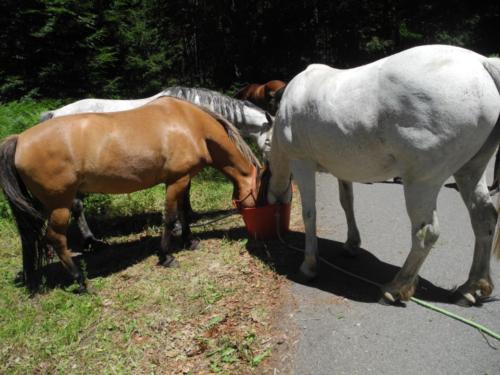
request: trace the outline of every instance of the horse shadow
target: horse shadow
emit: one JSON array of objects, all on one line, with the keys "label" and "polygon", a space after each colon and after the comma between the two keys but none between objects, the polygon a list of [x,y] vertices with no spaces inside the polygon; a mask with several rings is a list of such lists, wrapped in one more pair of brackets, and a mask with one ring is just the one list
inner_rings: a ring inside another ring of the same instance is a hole
[{"label": "horse shadow", "polygon": [[[121,236],[127,236],[143,232],[148,228],[155,227],[161,227],[163,224],[163,216],[161,212],[148,212],[139,214],[108,217],[96,216],[87,218],[88,223],[94,234],[98,238],[103,238]],[[68,239],[70,248],[80,251],[85,250],[83,247],[84,243],[82,235],[76,224],[77,223],[73,223],[68,230]],[[201,212],[197,213],[195,218],[192,224],[196,224],[201,220],[207,221],[217,217],[231,212],[231,208],[211,211]]]},{"label": "horse shadow", "polygon": [[[160,248],[161,235],[140,235],[146,228],[154,226],[161,226],[163,221],[161,213],[156,212],[142,214],[121,216],[111,218],[93,217],[88,219],[89,224],[98,238],[104,238],[120,236],[132,236],[137,235],[135,239],[116,243],[104,243],[91,250],[83,249],[83,240],[76,225],[71,225],[68,231],[68,239],[69,247],[75,251],[73,259],[84,271],[89,280],[101,277],[106,277],[126,269],[157,253]],[[43,270],[44,278],[44,289],[49,290],[59,287],[66,288],[72,285],[74,281],[58,260],[45,266]],[[209,220],[232,211],[230,210],[218,210],[200,213],[198,220]],[[213,238],[222,238],[228,235],[227,231],[222,230],[213,232],[207,231],[201,233],[200,239]],[[231,237],[243,238],[246,231],[242,228],[232,233]],[[16,277],[16,283],[21,286],[22,273]],[[173,253],[180,252],[182,248],[174,248]]]},{"label": "horse shadow", "polygon": [[[261,241],[250,239],[245,246],[249,253],[268,265],[276,272],[294,282],[352,300],[367,303],[379,302],[381,294],[379,288],[335,270],[323,263],[320,264],[318,277],[312,281],[304,281],[297,272],[303,259],[303,253],[291,250],[280,241]],[[105,245],[97,250],[84,252],[74,256],[74,260],[79,264],[84,266],[88,279],[108,276],[126,269],[157,253],[160,246],[161,237],[144,235],[134,240]],[[365,249],[360,249],[356,257],[347,257],[340,242],[322,238],[317,238],[321,257],[339,267],[380,284],[387,283],[392,280],[400,268],[382,261]],[[117,236],[141,233],[146,225],[161,225],[162,216],[159,212],[106,219],[91,219],[97,235]],[[415,297],[431,302],[450,303],[450,291],[435,285],[424,278],[420,278]],[[59,262],[48,264],[45,269],[46,281],[45,288],[68,287],[74,282]],[[195,234],[202,240],[227,238],[231,240],[247,239],[248,235],[244,227],[235,227],[228,229],[214,229],[208,228]],[[305,237],[304,233],[291,231],[285,237],[288,244],[303,249]],[[212,218],[228,212],[226,209],[202,214],[203,219]]]},{"label": "horse shadow", "polygon": [[[358,302],[369,303],[380,302],[381,292],[378,287],[338,271],[320,261],[318,276],[313,281],[306,281],[299,275],[298,271],[303,259],[303,253],[292,250],[280,242],[276,241],[269,242],[249,241],[246,247],[250,253],[271,266],[278,274],[283,275],[293,282],[317,289]],[[321,258],[345,270],[380,284],[388,283],[394,278],[400,267],[382,261],[365,249],[361,248],[355,257],[346,256],[342,243],[324,238],[318,238],[318,246]],[[451,291],[440,287],[423,278],[419,278],[419,283],[414,297],[430,302],[453,303]],[[304,233],[296,232],[289,232],[286,236],[286,242],[291,245],[303,249],[304,247],[305,237]]]}]

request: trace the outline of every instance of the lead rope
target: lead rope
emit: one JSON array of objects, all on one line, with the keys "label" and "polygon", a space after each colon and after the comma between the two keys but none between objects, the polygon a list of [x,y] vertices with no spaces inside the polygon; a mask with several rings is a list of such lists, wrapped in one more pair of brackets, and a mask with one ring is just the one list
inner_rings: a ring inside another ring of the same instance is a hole
[{"label": "lead rope", "polygon": [[[460,316],[449,311],[414,297],[411,297],[410,300],[424,307],[440,313],[444,315],[452,318],[478,329],[482,334],[486,334],[500,341],[500,335],[480,324]],[[333,264],[320,256],[318,256],[319,260],[334,269],[352,277],[377,287],[381,289],[382,285],[371,280],[351,272]],[[285,247],[303,254],[304,250],[288,244],[282,238],[280,231],[280,210],[276,210],[276,224],[278,239]],[[493,346],[486,340],[489,346],[497,351],[497,348]]]},{"label": "lead rope", "polygon": [[215,218],[215,219],[200,223],[190,225],[191,228],[196,227],[200,227],[209,225],[223,220],[234,215],[238,214],[238,210],[236,209],[231,209],[229,212],[219,217]]}]

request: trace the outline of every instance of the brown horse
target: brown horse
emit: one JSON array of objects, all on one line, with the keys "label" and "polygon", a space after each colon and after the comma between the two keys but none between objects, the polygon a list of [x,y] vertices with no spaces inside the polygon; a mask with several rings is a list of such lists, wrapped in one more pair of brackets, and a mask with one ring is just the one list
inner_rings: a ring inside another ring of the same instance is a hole
[{"label": "brown horse", "polygon": [[[137,109],[103,114],[78,114],[51,119],[6,139],[0,147],[0,183],[8,200],[17,223],[22,242],[24,279],[29,289],[36,290],[40,284],[40,274],[49,248],[54,249],[64,266],[79,284],[79,291],[86,291],[85,279],[79,268],[74,264],[67,246],[66,234],[69,222],[72,203],[77,193],[102,193],[117,194],[138,191],[163,183],[167,185],[164,226],[159,253],[159,265],[172,266],[178,264],[171,254],[175,222],[178,216],[182,225],[182,239],[184,247],[195,248],[198,241],[193,239],[183,209],[182,201],[191,178],[207,165],[211,165],[224,173],[234,184],[234,196],[243,208],[256,206],[256,195],[260,186],[257,160],[234,127],[221,117],[187,102],[168,97],[163,97]],[[45,237],[41,232],[48,219]]]},{"label": "brown horse", "polygon": [[286,84],[285,82],[278,80],[273,80],[263,84],[250,84],[246,86],[236,93],[234,97],[241,100],[247,100],[251,102],[272,114],[274,116],[277,110],[277,106],[275,103],[275,97],[277,93],[282,93]]}]

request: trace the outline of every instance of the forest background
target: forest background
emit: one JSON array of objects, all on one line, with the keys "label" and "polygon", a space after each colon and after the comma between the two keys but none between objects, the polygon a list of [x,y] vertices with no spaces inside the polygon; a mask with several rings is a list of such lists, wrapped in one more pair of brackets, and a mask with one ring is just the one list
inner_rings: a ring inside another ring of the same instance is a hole
[{"label": "forest background", "polygon": [[268,0],[164,0],[1,0],[0,7],[0,102],[28,99],[100,97],[129,98],[149,96],[170,85],[202,86],[231,93],[246,83],[267,81],[273,79],[289,80],[311,63],[325,63],[342,69],[366,63],[416,45],[438,43],[462,46],[488,56],[500,54],[500,2],[487,0],[477,1],[406,1],[386,0],[382,1]]}]

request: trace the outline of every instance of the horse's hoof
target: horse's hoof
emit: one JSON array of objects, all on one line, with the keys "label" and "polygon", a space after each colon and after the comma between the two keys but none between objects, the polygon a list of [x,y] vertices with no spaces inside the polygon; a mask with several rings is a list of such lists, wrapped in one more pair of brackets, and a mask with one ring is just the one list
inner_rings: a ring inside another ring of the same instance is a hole
[{"label": "horse's hoof", "polygon": [[406,282],[392,282],[381,287],[382,299],[384,299],[386,303],[397,306],[406,306],[403,301],[408,301],[411,299],[415,292],[418,281],[418,276],[414,282],[410,283]]},{"label": "horse's hoof", "polygon": [[[395,301],[393,296],[386,292],[379,298],[378,302],[380,305],[387,306],[392,306],[397,302]],[[390,296],[386,296],[387,293]]]},{"label": "horse's hoof", "polygon": [[465,299],[469,301],[472,305],[476,304],[476,298],[470,293],[465,293],[463,296]]},{"label": "horse's hoof", "polygon": [[454,292],[451,297],[452,302],[461,306],[473,306],[480,307],[488,298],[491,294],[493,290],[493,284],[489,275],[486,276],[476,281],[468,281],[457,289]]},{"label": "horse's hoof", "polygon": [[195,239],[191,239],[185,242],[184,247],[185,249],[190,250],[194,250],[198,249],[200,243],[200,239],[194,238]]},{"label": "horse's hoof", "polygon": [[317,276],[315,274],[314,276],[308,275],[299,270],[294,276],[293,279],[296,283],[303,284],[308,284],[314,281],[315,280]]},{"label": "horse's hoof", "polygon": [[387,306],[406,307],[406,305],[398,296],[396,299],[392,293],[385,291],[379,299],[378,302],[380,305]]},{"label": "horse's hoof", "polygon": [[387,301],[389,304],[393,304],[396,303],[396,299],[390,292],[386,291],[383,294],[383,300]]},{"label": "horse's hoof", "polygon": [[87,294],[88,292],[87,286],[83,284],[84,285],[80,284],[75,290],[75,294]]},{"label": "horse's hoof", "polygon": [[343,249],[341,255],[348,258],[356,258],[360,253],[360,249],[359,245],[352,245],[347,242],[345,244],[344,242]]},{"label": "horse's hoof", "polygon": [[170,268],[178,268],[180,265],[178,261],[173,257],[171,256],[167,256],[165,260],[161,261],[160,261],[159,265]]},{"label": "horse's hoof", "polygon": [[295,280],[300,283],[309,283],[313,281],[317,276],[317,272],[312,271],[303,263],[298,271],[295,276]]},{"label": "horse's hoof", "polygon": [[476,298],[470,293],[462,293],[457,290],[450,296],[450,301],[455,304],[462,307],[468,307],[475,306],[476,304]]}]

